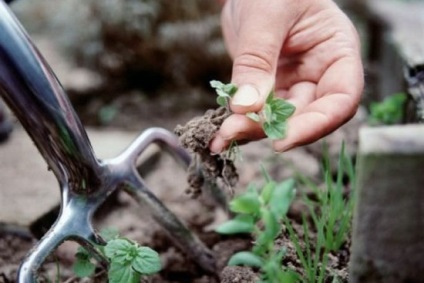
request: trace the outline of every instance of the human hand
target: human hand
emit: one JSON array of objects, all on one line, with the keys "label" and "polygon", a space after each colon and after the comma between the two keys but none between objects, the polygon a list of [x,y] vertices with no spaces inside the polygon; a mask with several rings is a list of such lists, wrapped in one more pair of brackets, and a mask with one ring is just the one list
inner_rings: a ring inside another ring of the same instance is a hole
[{"label": "human hand", "polygon": [[285,99],[296,106],[296,111],[288,121],[287,135],[285,139],[272,141],[274,150],[282,152],[297,146],[313,142],[337,129],[354,115],[358,106],[364,83],[359,40],[356,30],[348,18],[332,0],[227,0],[222,13],[222,27],[228,50],[233,59],[232,83],[240,88],[231,100],[230,105],[233,114],[225,120],[217,134],[210,144],[211,151],[218,153],[228,147],[232,140],[241,141],[257,140],[266,137],[261,126],[244,115],[248,112],[256,112],[261,110],[268,94],[275,87],[276,96]]}]

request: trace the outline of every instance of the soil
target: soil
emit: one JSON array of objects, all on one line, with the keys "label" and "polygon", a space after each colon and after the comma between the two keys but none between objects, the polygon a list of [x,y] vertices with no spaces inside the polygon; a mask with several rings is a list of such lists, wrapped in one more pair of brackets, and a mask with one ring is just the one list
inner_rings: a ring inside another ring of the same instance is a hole
[{"label": "soil", "polygon": [[193,118],[183,126],[178,124],[174,131],[179,138],[180,144],[194,155],[188,170],[188,176],[187,180],[190,187],[186,192],[196,198],[200,193],[205,181],[222,180],[225,186],[231,190],[238,183],[238,174],[232,159],[227,157],[228,153],[220,154],[212,154],[209,149],[210,142],[213,138],[223,122],[231,113],[224,107],[220,107],[215,110],[211,109],[201,116]]},{"label": "soil", "polygon": [[[193,116],[200,115],[209,108],[214,96],[207,96],[195,89],[190,89],[185,94],[184,101],[190,104],[181,104],[179,95],[165,93],[152,98],[144,96],[137,91],[133,91],[113,96],[100,96],[98,92],[72,95],[71,99],[84,125],[106,128],[136,129],[140,131],[150,126],[159,126],[171,130],[178,124],[183,124],[175,129],[183,145],[197,155],[191,169],[194,174],[187,174],[170,156],[163,156],[144,177],[148,185],[159,199],[197,234],[216,256],[220,279],[206,274],[180,250],[174,246],[161,228],[125,193],[119,192],[99,210],[94,219],[96,228],[111,227],[117,228],[121,235],[154,249],[160,253],[163,269],[159,274],[146,278],[144,282],[165,283],[189,282],[198,283],[251,283],[258,281],[258,270],[246,267],[227,267],[226,263],[232,254],[238,251],[249,249],[253,240],[247,236],[221,236],[212,231],[215,227],[229,218],[227,213],[198,188],[204,178],[219,178],[228,188],[232,188],[235,194],[244,190],[249,183],[264,183],[260,168],[262,164],[275,180],[281,181],[299,171],[320,183],[319,165],[322,154],[322,144],[318,143],[279,155],[274,153],[266,140],[242,146],[243,158],[234,163],[224,155],[210,155],[206,146],[228,113],[223,109],[209,111],[203,116],[190,121]],[[25,255],[38,240],[26,230],[13,230],[0,227],[0,283],[16,282],[16,274],[19,264]],[[72,242],[65,242],[46,260],[40,271],[40,282],[64,282],[106,282],[105,272],[99,269],[93,278],[78,279],[73,275],[72,266],[78,245]],[[331,159],[335,158],[343,140],[347,143],[346,148],[353,156],[355,152],[357,131],[363,117],[349,124],[341,131],[336,132],[327,139],[330,146],[329,151]],[[338,253],[330,255],[325,282],[331,282],[335,274],[338,278],[340,283],[347,282],[347,265],[349,257],[349,241]],[[301,273],[300,262],[287,235],[284,231],[276,241],[278,247],[287,247],[287,253],[282,264],[292,268]],[[300,216],[305,210],[301,202],[295,201],[288,213],[296,228],[299,224]],[[226,190],[227,197],[231,197],[232,191]],[[189,195],[184,192],[190,183]],[[295,229],[301,234],[301,229]],[[197,148],[194,144],[201,144]],[[200,176],[199,169],[203,172]]]},{"label": "soil", "polygon": [[[213,232],[213,228],[228,219],[228,215],[205,194],[195,188],[196,199],[192,199],[193,189],[188,190],[192,195],[188,195],[183,191],[187,186],[186,174],[170,156],[162,156],[145,177],[148,186],[155,189],[154,193],[181,219],[186,223],[215,254],[217,260],[220,280],[206,274],[180,250],[176,248],[162,230],[129,196],[122,192],[118,192],[115,197],[99,210],[94,219],[95,225],[98,229],[105,227],[113,227],[118,229],[122,235],[154,249],[160,253],[163,269],[159,274],[146,278],[143,282],[173,283],[180,282],[207,283],[258,282],[258,270],[246,267],[229,267],[225,264],[234,252],[249,249],[253,240],[247,236],[222,236]],[[234,164],[224,156],[209,154],[207,145],[222,121],[228,114],[225,109],[209,110],[202,116],[191,120],[182,126],[177,126],[175,131],[180,137],[182,143],[200,157],[194,159],[201,162],[203,168],[208,168],[206,178],[221,178],[223,182],[233,187],[236,193],[242,191],[251,181],[261,183],[263,179],[259,171],[260,164],[265,164],[266,168],[277,181],[293,174],[293,160],[299,159],[299,151],[307,157],[312,155],[314,160],[320,159],[316,151],[316,145],[293,152],[292,161],[281,160],[271,151],[270,146],[265,140],[242,147],[243,160]],[[16,272],[23,257],[37,241],[31,234],[7,230],[0,233],[0,283],[15,282]],[[74,277],[72,266],[77,246],[74,242],[65,242],[44,263],[40,272],[40,282],[51,282],[59,275],[59,282],[107,282],[106,273],[99,268],[95,277],[82,279]],[[347,282],[347,265],[349,257],[349,242],[347,242],[340,251],[329,256],[325,282],[331,282],[336,274],[339,282]],[[276,241],[278,247],[287,247],[287,252],[282,264],[292,268],[302,274],[300,261],[286,232],[283,232]],[[299,225],[300,216],[304,209],[301,202],[295,201],[289,213],[299,234],[303,233]],[[294,165],[299,170],[315,172],[306,163]],[[223,173],[225,165],[239,170],[238,174],[233,170],[230,177]],[[183,117],[178,119],[174,116],[171,121],[179,121]],[[199,168],[199,163],[194,163],[193,168]],[[226,191],[227,196],[231,198],[232,192]],[[213,166],[204,166],[205,162]],[[201,146],[193,146],[200,143]],[[194,183],[189,181],[190,186]]]}]

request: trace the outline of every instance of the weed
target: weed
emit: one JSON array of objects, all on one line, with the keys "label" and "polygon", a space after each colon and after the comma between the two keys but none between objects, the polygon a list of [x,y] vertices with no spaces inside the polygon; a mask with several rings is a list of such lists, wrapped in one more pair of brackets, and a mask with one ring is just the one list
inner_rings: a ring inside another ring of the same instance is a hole
[{"label": "weed", "polygon": [[235,217],[219,226],[216,230],[218,233],[225,234],[250,233],[254,238],[254,245],[251,251],[242,251],[235,254],[229,260],[229,265],[245,265],[259,268],[261,272],[261,283],[297,282],[299,276],[297,273],[282,266],[281,261],[285,254],[285,248],[277,250],[274,241],[281,231],[281,220],[286,214],[295,195],[294,180],[290,179],[281,183],[277,183],[271,180],[267,174],[267,182],[259,192],[254,185],[249,185],[246,192],[234,198],[230,203],[230,210],[235,213]]},{"label": "weed", "polygon": [[355,188],[356,179],[354,167],[352,160],[348,157],[345,151],[345,145],[343,144],[338,159],[336,180],[333,181],[331,164],[328,155],[327,149],[325,149],[323,171],[325,186],[324,190],[319,188],[305,177],[300,176],[302,181],[310,188],[312,189],[317,198],[314,200],[304,195],[305,202],[309,208],[309,211],[318,234],[318,238],[322,238],[326,248],[330,251],[335,251],[339,250],[346,239],[350,231],[354,203],[355,199],[353,190],[350,190],[350,197],[344,197],[344,177],[347,176],[349,184],[351,188]]},{"label": "weed", "polygon": [[[97,246],[98,250],[109,260],[110,268],[109,266],[108,277],[110,283],[132,283],[139,282],[142,276],[157,273],[161,268],[160,258],[157,252],[148,247],[140,246],[136,243],[128,239],[119,237],[118,233],[114,230],[109,229],[101,232],[101,235],[107,243],[105,246]],[[85,249],[80,247],[75,255],[77,259],[73,267],[75,274],[79,277],[86,277],[91,276],[94,274],[96,266],[93,262],[93,255]]]},{"label": "weed", "polygon": [[[295,112],[295,106],[283,99],[275,97],[274,91],[271,91],[268,96],[262,110],[256,113],[251,111],[245,115],[256,122],[261,123],[263,129],[267,137],[271,139],[281,139],[286,136],[287,124],[286,120]],[[218,96],[217,99],[217,103],[222,106],[226,106],[228,111],[230,110],[228,106],[230,97],[233,97],[237,90],[237,87],[233,84],[224,84],[221,82],[214,80],[209,83],[215,90]]]},{"label": "weed", "polygon": [[[302,175],[298,175],[299,179],[314,192],[315,198],[313,199],[303,194],[303,198],[309,210],[309,215],[312,219],[313,227],[316,233],[316,238],[314,244],[309,236],[311,231],[305,215],[302,216],[303,238],[300,238],[293,228],[289,219],[284,218],[284,222],[288,232],[290,239],[293,243],[297,254],[305,273],[303,280],[309,283],[322,283],[325,279],[325,272],[328,262],[328,254],[331,252],[338,252],[347,239],[351,227],[351,223],[355,198],[352,190],[350,196],[346,198],[344,196],[344,177],[348,176],[348,182],[352,188],[355,187],[355,176],[354,167],[352,162],[345,152],[345,147],[343,143],[339,156],[337,173],[335,181],[333,180],[331,166],[327,149],[325,148],[323,172],[325,183],[325,189],[321,189],[309,179]],[[333,282],[338,282],[337,276],[333,276]],[[300,241],[304,242],[304,247],[300,246]]]}]

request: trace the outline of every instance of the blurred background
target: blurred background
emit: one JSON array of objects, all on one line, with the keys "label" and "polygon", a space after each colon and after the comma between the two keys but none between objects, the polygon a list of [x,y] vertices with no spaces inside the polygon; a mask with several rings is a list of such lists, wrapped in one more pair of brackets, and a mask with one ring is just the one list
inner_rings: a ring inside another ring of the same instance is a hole
[{"label": "blurred background", "polygon": [[18,0],[11,5],[13,10],[57,75],[69,94],[73,104],[85,125],[120,127],[139,130],[142,123],[171,127],[166,120],[171,118],[174,127],[179,119],[186,120],[206,108],[215,107],[215,94],[210,90],[209,81],[213,79],[224,81],[230,81],[231,63],[224,46],[221,35],[219,14],[220,8],[217,1],[177,0],[173,1],[157,0],[66,0],[55,2],[44,0]]},{"label": "blurred background", "polygon": [[[147,126],[161,126],[172,129],[177,123],[185,121],[211,107],[215,107],[215,95],[209,86],[209,80],[216,79],[226,82],[230,80],[231,62],[222,40],[220,25],[220,1],[196,0],[84,0],[59,0],[53,5],[49,0],[17,0],[10,6],[53,68],[69,95],[73,104],[85,125],[115,127],[138,130]],[[422,11],[423,0],[337,0],[338,4],[350,17],[359,31],[362,39],[367,85],[363,101],[366,106],[385,97],[405,90],[405,86],[401,55],[392,39],[392,33],[401,23],[414,21],[409,16],[412,12]],[[416,34],[412,26],[419,32],[420,26],[412,23],[407,28],[410,34]]]}]

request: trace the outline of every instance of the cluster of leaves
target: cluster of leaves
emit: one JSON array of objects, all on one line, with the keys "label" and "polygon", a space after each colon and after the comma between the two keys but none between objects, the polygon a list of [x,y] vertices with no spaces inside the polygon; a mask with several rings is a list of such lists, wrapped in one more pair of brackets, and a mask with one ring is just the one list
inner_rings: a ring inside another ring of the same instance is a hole
[{"label": "cluster of leaves", "polygon": [[370,108],[370,112],[369,123],[372,125],[376,125],[380,124],[389,125],[396,124],[401,122],[404,116],[405,108],[405,104],[407,100],[407,95],[404,93],[397,93],[393,95],[386,98],[381,102],[375,102],[371,103]]},{"label": "cluster of leaves", "polygon": [[[160,258],[157,252],[148,247],[140,246],[136,243],[126,238],[120,238],[116,230],[111,229],[101,231],[101,235],[107,243],[105,246],[96,246],[99,252],[103,254],[109,261],[108,279],[110,283],[133,283],[140,282],[141,276],[157,273],[161,268]],[[93,275],[96,269],[96,265],[92,254],[84,248],[80,247],[76,254],[76,261],[74,264],[73,269],[76,275],[80,277],[88,277]]]},{"label": "cluster of leaves", "polygon": [[[251,111],[245,115],[256,122],[261,123],[263,129],[267,137],[271,139],[281,139],[285,137],[287,128],[287,119],[294,113],[295,109],[294,105],[281,98],[276,98],[274,91],[271,91],[268,96],[262,110],[256,113]],[[214,80],[210,82],[212,88],[214,88],[218,96],[217,99],[217,103],[221,106],[226,106],[228,110],[229,101],[237,91],[237,87],[233,84],[225,84],[219,81]]]},{"label": "cluster of leaves", "polygon": [[254,185],[249,185],[246,192],[234,198],[230,203],[230,210],[235,213],[235,217],[219,226],[216,230],[218,233],[225,234],[250,233],[254,238],[254,245],[251,251],[242,251],[233,255],[229,261],[228,265],[245,265],[259,268],[261,272],[261,283],[277,283],[284,282],[289,283],[298,281],[299,275],[293,271],[282,266],[282,260],[285,254],[285,249],[277,249],[274,242],[275,238],[281,233],[281,222],[288,210],[295,195],[295,191],[294,187],[295,183],[292,179],[279,183],[273,182],[267,174],[267,182],[259,192]]},{"label": "cluster of leaves", "polygon": [[[293,243],[299,259],[305,272],[305,276],[304,281],[312,283],[321,283],[325,282],[325,271],[328,261],[328,254],[331,252],[337,252],[347,240],[350,230],[355,199],[353,190],[352,189],[349,196],[345,196],[344,183],[347,182],[351,188],[355,188],[356,177],[353,162],[347,155],[343,144],[339,156],[336,178],[333,178],[331,166],[327,151],[325,148],[323,172],[325,183],[325,188],[320,188],[314,183],[303,175],[299,176],[301,182],[312,190],[314,197],[308,197],[305,193],[303,196],[304,201],[309,209],[308,215],[312,220],[313,225],[312,229],[317,233],[313,243],[309,235],[311,234],[308,220],[306,215],[303,215],[303,238],[300,238],[289,221],[285,218],[285,224],[289,233],[290,239]],[[334,276],[332,282],[338,282],[337,276]],[[304,243],[303,247],[300,242]]]}]

